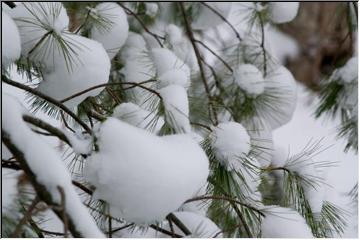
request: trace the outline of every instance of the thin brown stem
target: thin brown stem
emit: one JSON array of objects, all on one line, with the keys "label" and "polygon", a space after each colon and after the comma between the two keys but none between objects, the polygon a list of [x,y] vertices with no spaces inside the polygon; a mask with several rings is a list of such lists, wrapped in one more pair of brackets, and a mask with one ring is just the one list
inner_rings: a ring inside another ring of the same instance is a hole
[{"label": "thin brown stem", "polygon": [[6,76],[2,75],[2,81],[10,85],[15,87],[26,91],[41,98],[58,107],[68,114],[69,115],[90,134],[92,134],[92,132],[90,128],[77,116],[73,112],[60,102],[59,101],[36,90],[30,87],[12,80],[8,79]]},{"label": "thin brown stem", "polygon": [[167,235],[170,236],[174,235],[174,236],[178,238],[182,238],[184,237],[180,235],[175,233],[173,235],[172,232],[169,231],[159,227],[157,225],[153,224],[151,225],[150,226],[150,227],[157,231]]},{"label": "thin brown stem", "polygon": [[[207,82],[204,69],[202,63],[202,57],[198,48],[196,44],[194,36],[189,22],[186,15],[184,7],[182,2],[179,2],[179,4],[185,24],[187,34],[193,47],[197,60],[199,67],[201,78],[208,98],[209,110],[210,117],[214,124],[215,125],[219,124],[218,123],[216,110],[213,104],[212,95],[211,97],[210,89]],[[211,111],[214,117],[214,121],[211,116]]]},{"label": "thin brown stem", "polygon": [[180,219],[178,219],[173,213],[169,213],[171,214],[168,214],[166,218],[169,220],[170,220],[183,232],[186,236],[191,235],[191,231],[182,223]]}]

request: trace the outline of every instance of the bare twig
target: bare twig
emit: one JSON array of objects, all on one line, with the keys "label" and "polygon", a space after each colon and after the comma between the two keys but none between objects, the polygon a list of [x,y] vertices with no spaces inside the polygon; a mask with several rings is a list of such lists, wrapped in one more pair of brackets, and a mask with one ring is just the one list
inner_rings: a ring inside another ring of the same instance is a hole
[{"label": "bare twig", "polygon": [[135,87],[139,87],[148,91],[156,95],[160,98],[161,98],[160,94],[154,90],[144,86],[142,84],[155,81],[156,80],[149,80],[142,82],[138,83],[130,82],[123,82],[109,83],[99,84],[74,94],[61,100],[60,102],[63,103],[81,95],[86,93],[95,89],[109,86],[126,85],[132,85],[132,87],[124,89],[125,90]]},{"label": "bare twig", "polygon": [[12,80],[8,79],[6,76],[2,75],[2,81],[10,85],[26,91],[43,99],[53,104],[61,109],[69,115],[90,134],[92,133],[90,128],[77,116],[69,109],[64,105],[60,102],[55,99],[40,92],[30,87]]},{"label": "bare twig", "polygon": [[217,125],[218,123],[216,110],[213,104],[213,102],[209,87],[205,76],[205,71],[204,71],[201,59],[202,59],[200,52],[196,44],[194,36],[189,22],[188,21],[183,4],[182,2],[179,2],[179,4],[184,20],[187,33],[188,36],[191,42],[196,56],[200,71],[201,78],[208,98],[209,109],[209,113],[212,120],[211,113],[212,112],[214,116],[214,125]]},{"label": "bare twig", "polygon": [[14,232],[9,236],[12,238],[20,237],[18,236],[21,234],[22,230],[23,227],[30,218],[36,206],[40,201],[40,200],[37,196],[32,202],[28,209],[25,213],[21,220],[19,222],[16,226]]},{"label": "bare twig", "polygon": [[170,220],[183,232],[186,236],[191,235],[191,232],[173,213],[169,213],[171,214],[168,214],[166,218],[169,220]]},{"label": "bare twig", "polygon": [[170,236],[174,236],[173,235],[178,238],[182,238],[183,236],[180,235],[175,233],[174,234],[171,232],[157,226],[158,225],[153,224],[151,225],[150,226],[150,227],[157,231],[165,234]]}]

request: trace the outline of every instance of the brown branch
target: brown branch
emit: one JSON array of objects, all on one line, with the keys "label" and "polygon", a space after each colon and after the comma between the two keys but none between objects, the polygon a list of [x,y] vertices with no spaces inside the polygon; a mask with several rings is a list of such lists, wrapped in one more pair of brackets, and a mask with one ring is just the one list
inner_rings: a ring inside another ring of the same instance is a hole
[{"label": "brown branch", "polygon": [[23,227],[30,218],[36,206],[40,201],[40,200],[37,196],[32,202],[28,209],[25,213],[21,220],[19,222],[16,226],[14,232],[9,236],[12,238],[17,238],[21,234],[22,230]]},{"label": "brown branch", "polygon": [[140,24],[145,31],[149,34],[154,37],[161,47],[163,47],[163,45],[160,40],[160,39],[164,39],[164,37],[158,35],[152,32],[147,28],[145,24],[137,14],[133,12],[133,11],[122,4],[123,3],[117,2],[125,11],[128,15],[131,15],[135,17],[135,18]]},{"label": "brown branch", "polygon": [[151,225],[150,226],[150,227],[159,232],[163,233],[167,235],[172,236],[174,235],[176,238],[182,238],[184,237],[180,235],[175,233],[174,234],[171,232],[157,226],[158,225],[153,224]]},{"label": "brown branch", "polygon": [[215,108],[213,104],[212,97],[210,91],[205,75],[205,71],[204,71],[201,59],[202,59],[200,52],[196,44],[194,36],[189,22],[186,16],[185,10],[182,2],[179,2],[179,4],[184,20],[187,33],[192,45],[196,56],[200,71],[201,78],[208,98],[209,109],[210,119],[211,117],[211,109],[214,116],[214,125],[218,125],[217,114]]},{"label": "brown branch", "polygon": [[75,114],[73,112],[60,102],[55,99],[40,92],[30,87],[12,80],[8,79],[6,76],[2,75],[2,81],[10,85],[15,87],[26,91],[41,98],[58,107],[61,109],[69,115],[90,134],[92,133],[90,128]]},{"label": "brown branch", "polygon": [[[125,229],[134,225],[134,223],[129,223],[131,224],[128,224],[124,226],[117,228],[116,228],[112,230],[111,231],[112,234],[118,231]],[[106,232],[106,234],[109,234],[109,232]]]},{"label": "brown branch", "polygon": [[218,16],[232,29],[239,41],[242,41],[242,39],[240,35],[234,26],[220,13],[215,9],[206,3],[205,2],[201,2],[201,4],[202,4],[212,11],[213,12]]},{"label": "brown branch", "polygon": [[[24,153],[14,144],[12,142],[8,133],[2,128],[2,141],[12,154],[15,156],[21,167],[23,169],[32,185],[38,196],[40,200],[44,202],[49,206],[59,206],[52,198],[52,196],[44,185],[38,181],[36,176],[29,166],[26,160]],[[73,237],[82,237],[82,234],[77,230],[75,225],[72,219],[67,215],[68,223],[68,227]],[[64,222],[63,216],[63,212],[57,208],[53,207],[52,209],[57,216]]]},{"label": "brown branch", "polygon": [[169,213],[171,214],[168,214],[166,218],[169,220],[171,220],[185,235],[186,236],[191,235],[191,232],[173,213]]},{"label": "brown branch", "polygon": [[193,40],[198,43],[208,50],[210,52],[217,58],[228,68],[230,72],[233,72],[233,70],[229,64],[220,56],[204,43],[202,41],[198,40]]},{"label": "brown branch", "polygon": [[143,82],[138,83],[130,82],[125,82],[109,83],[99,84],[74,94],[61,100],[60,102],[63,103],[81,95],[98,88],[110,86],[125,85],[132,85],[132,87],[124,89],[125,90],[135,87],[139,87],[144,89],[156,95],[160,98],[161,98],[160,94],[154,90],[146,87],[141,84],[156,81],[151,79]]}]

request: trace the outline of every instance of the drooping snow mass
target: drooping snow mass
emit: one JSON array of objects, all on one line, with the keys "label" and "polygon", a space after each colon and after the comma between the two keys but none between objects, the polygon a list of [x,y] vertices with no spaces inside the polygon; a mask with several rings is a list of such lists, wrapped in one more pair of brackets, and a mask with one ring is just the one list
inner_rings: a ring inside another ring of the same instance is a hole
[{"label": "drooping snow mass", "polygon": [[167,86],[172,84],[181,86],[185,88],[185,89],[189,88],[190,84],[190,80],[184,71],[176,69],[177,70],[171,70],[166,72],[158,77],[158,87],[159,89]]},{"label": "drooping snow mass", "polygon": [[80,131],[75,133],[69,132],[71,131],[64,130],[63,132],[69,141],[71,145],[72,148],[76,154],[82,154],[87,155],[91,153],[93,144],[93,139],[87,135],[83,135]]},{"label": "drooping snow mass", "polygon": [[167,214],[176,210],[188,199],[192,197],[206,182],[209,171],[209,165],[207,157],[199,145],[189,135],[172,135],[161,137],[156,136],[147,131],[133,126],[114,118],[110,118],[102,124],[97,136],[100,151],[94,154],[87,160],[85,168],[85,178],[97,188],[94,196],[109,203],[112,216],[123,218],[127,221],[139,224],[148,224],[163,220]]},{"label": "drooping snow mass", "polygon": [[128,37],[123,48],[121,50],[121,55],[122,59],[126,61],[130,59],[135,59],[139,58],[141,53],[146,51],[147,50],[146,45],[146,43],[142,35],[133,32],[129,32],[128,35]]},{"label": "drooping snow mass", "polygon": [[262,237],[267,238],[313,238],[311,230],[307,224],[305,220],[299,213],[294,210],[277,206],[266,206],[265,217],[262,221],[261,226]]},{"label": "drooping snow mass", "polygon": [[270,2],[268,7],[269,9],[269,16],[271,21],[275,23],[283,23],[291,21],[295,18],[298,12],[299,6],[299,2]]},{"label": "drooping snow mass", "polygon": [[[223,23],[225,22],[215,13],[212,10],[205,6],[200,4],[199,7],[199,11],[195,17],[195,19],[192,23],[192,28],[198,30],[205,30],[214,27]],[[232,6],[232,2],[204,2],[217,12],[224,17],[227,18],[230,12]]]},{"label": "drooping snow mass", "polygon": [[241,157],[245,156],[249,153],[250,149],[250,138],[245,128],[241,124],[234,122],[228,122],[224,123],[220,123],[217,127],[213,129],[212,133],[210,134],[210,138],[211,144],[214,150],[217,160],[229,170],[241,168]]},{"label": "drooping snow mass", "polygon": [[9,11],[10,16],[15,20],[15,22],[19,29],[21,42],[21,51],[22,55],[30,57],[31,60],[40,62],[44,64],[49,64],[49,58],[53,57],[51,53],[47,52],[49,47],[51,44],[49,40],[54,41],[51,36],[46,37],[46,39],[42,40],[42,43],[35,48],[35,47],[45,34],[52,30],[57,34],[59,34],[67,28],[69,21],[66,11],[61,2],[24,2]]},{"label": "drooping snow mass", "polygon": [[117,54],[120,49],[124,44],[128,36],[129,25],[127,19],[127,17],[123,9],[116,3],[107,2],[99,4],[95,7],[96,13],[100,16],[107,19],[110,23],[108,27],[104,27],[94,26],[91,30],[91,38],[101,43],[102,43],[108,54],[110,59],[111,59]]},{"label": "drooping snow mass", "polygon": [[163,88],[158,91],[162,98],[165,110],[165,118],[166,122],[174,128],[177,133],[191,133],[191,128],[189,118],[189,108],[188,97],[186,91],[183,87],[176,85],[169,85]]},{"label": "drooping snow mass", "polygon": [[147,129],[155,133],[159,132],[161,128],[164,123],[164,121],[162,117],[157,118],[157,116],[152,112],[143,109],[137,105],[129,102],[127,103],[123,103],[116,107],[113,112],[112,117],[114,117],[120,120],[122,120],[132,125],[143,129]]},{"label": "drooping snow mass", "polygon": [[236,84],[248,94],[251,96],[256,96],[262,94],[264,91],[264,85],[265,85],[263,76],[262,75],[261,71],[251,64],[243,64],[238,66],[234,73],[235,81]]},{"label": "drooping snow mass", "polygon": [[345,83],[350,83],[354,81],[358,78],[358,57],[353,57],[349,59],[344,66],[337,70],[336,75]]},{"label": "drooping snow mass", "polygon": [[171,51],[169,49],[161,48],[153,48],[151,51],[151,57],[153,61],[155,67],[157,71],[157,75],[160,76],[170,70],[179,70],[183,71],[186,75],[189,80],[190,78],[190,70],[188,66],[179,58]]},{"label": "drooping snow mass", "polygon": [[90,215],[72,186],[71,177],[59,154],[38,135],[32,131],[22,119],[22,115],[26,112],[16,99],[4,93],[3,98],[3,106],[12,106],[3,108],[3,117],[2,128],[8,133],[13,144],[22,152],[29,167],[36,177],[36,181],[44,185],[54,201],[60,204],[61,198],[58,190],[58,186],[62,187],[66,196],[65,201],[66,211],[69,215],[77,230],[85,237],[104,237],[97,227],[95,221]]},{"label": "drooping snow mass", "polygon": [[280,66],[272,72],[268,74],[265,78],[265,93],[273,97],[268,100],[272,107],[259,107],[259,113],[269,125],[273,130],[285,124],[290,121],[292,117],[295,110],[297,97],[296,84],[295,80],[293,76],[289,70],[282,66]]},{"label": "drooping snow mass", "polygon": [[12,63],[20,57],[21,48],[19,31],[16,25],[9,15],[6,12],[2,11],[2,32],[7,34],[2,34],[1,48],[2,50],[2,65],[5,69],[6,68]]},{"label": "drooping snow mass", "polygon": [[[174,212],[173,214],[188,228],[191,233],[191,235],[186,237],[197,238],[211,238],[215,236],[217,233],[217,238],[222,238],[222,234],[221,231],[217,225],[207,217],[191,212]],[[180,234],[178,235],[182,235],[184,234],[175,224],[174,229],[175,233]],[[162,227],[169,231],[171,231],[170,227],[168,223],[165,223]],[[162,235],[164,236],[162,237],[170,237],[168,236]]]},{"label": "drooping snow mass", "polygon": [[[61,49],[54,49],[54,63],[56,66],[52,72],[45,72],[43,75],[43,79],[40,83],[38,90],[58,100],[62,100],[84,90],[94,86],[108,82],[108,79],[110,71],[110,61],[106,52],[101,44],[93,40],[83,37],[71,34],[64,34],[64,39],[75,47],[76,51],[72,56],[74,59],[70,70],[66,60],[61,53]],[[76,106],[89,96],[95,96],[101,92],[105,87],[97,88],[63,103],[70,108],[72,108]]]}]

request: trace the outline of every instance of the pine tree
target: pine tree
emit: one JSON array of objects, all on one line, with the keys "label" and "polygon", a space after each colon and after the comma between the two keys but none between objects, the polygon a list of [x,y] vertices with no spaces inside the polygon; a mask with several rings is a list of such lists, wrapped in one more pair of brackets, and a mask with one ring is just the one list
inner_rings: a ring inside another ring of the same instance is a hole
[{"label": "pine tree", "polygon": [[[30,108],[28,109],[8,94],[3,93],[2,110],[2,169],[16,175],[16,193],[13,201],[2,214],[2,237],[104,237],[286,237],[308,238],[341,236],[346,226],[348,213],[334,204],[323,199],[324,180],[319,176],[322,169],[336,166],[333,162],[318,162],[313,159],[320,152],[326,150],[319,140],[310,140],[300,153],[290,155],[285,151],[274,150],[272,132],[292,119],[296,102],[296,82],[290,71],[284,67],[274,55],[267,33],[278,24],[291,21],[297,14],[299,3],[265,2],[236,3],[204,2],[43,2],[10,3],[2,3],[2,83],[26,91]],[[357,150],[357,56],[337,67],[320,90],[321,101],[316,113],[317,117],[323,114],[341,115],[342,123],[339,135],[348,137],[347,149]],[[63,232],[54,232],[43,227],[50,209],[62,222]],[[349,3],[349,35],[357,32],[357,3]],[[35,116],[36,112],[43,112],[64,126],[60,128]],[[11,78],[11,67],[29,81],[26,85]],[[56,137],[61,143],[60,151],[51,147],[45,139]],[[242,23],[237,25],[230,18],[231,13]],[[357,197],[357,185],[350,194]],[[232,37],[220,36],[225,33]]]}]

